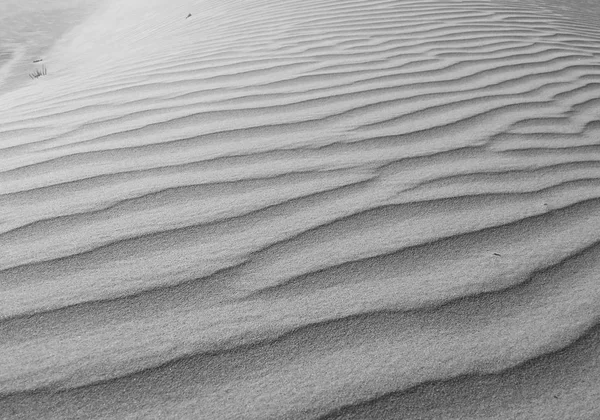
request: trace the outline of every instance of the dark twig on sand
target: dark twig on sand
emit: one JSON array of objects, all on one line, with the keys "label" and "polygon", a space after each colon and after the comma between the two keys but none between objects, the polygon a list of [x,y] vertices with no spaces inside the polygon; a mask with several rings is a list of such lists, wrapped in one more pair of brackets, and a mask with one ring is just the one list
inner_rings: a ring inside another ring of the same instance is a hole
[{"label": "dark twig on sand", "polygon": [[30,73],[29,75],[31,79],[36,79],[43,75],[45,75],[47,74],[47,70],[45,66],[42,66],[41,70],[39,69],[35,69],[37,70],[33,73]]}]

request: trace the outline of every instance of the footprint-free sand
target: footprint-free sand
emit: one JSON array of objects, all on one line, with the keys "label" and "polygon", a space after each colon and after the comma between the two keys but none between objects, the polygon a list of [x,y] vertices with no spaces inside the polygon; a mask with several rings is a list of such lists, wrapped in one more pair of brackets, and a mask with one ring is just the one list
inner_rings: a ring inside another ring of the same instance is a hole
[{"label": "footprint-free sand", "polygon": [[[583,0],[303,0],[106,0],[39,22],[44,62],[35,63],[31,45],[13,41],[5,62],[0,97],[0,419],[316,419],[487,419],[594,420],[600,416],[600,4]],[[32,79],[27,75],[44,64],[48,74]]]}]

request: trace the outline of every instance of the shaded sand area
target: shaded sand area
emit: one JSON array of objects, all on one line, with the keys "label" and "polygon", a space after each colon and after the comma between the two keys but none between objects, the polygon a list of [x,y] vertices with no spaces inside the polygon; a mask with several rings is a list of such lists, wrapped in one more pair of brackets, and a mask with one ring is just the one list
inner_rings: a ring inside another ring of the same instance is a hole
[{"label": "shaded sand area", "polygon": [[49,73],[0,97],[0,419],[598,419],[600,415],[600,56],[599,5],[591,1],[308,0],[111,0],[53,45]]}]

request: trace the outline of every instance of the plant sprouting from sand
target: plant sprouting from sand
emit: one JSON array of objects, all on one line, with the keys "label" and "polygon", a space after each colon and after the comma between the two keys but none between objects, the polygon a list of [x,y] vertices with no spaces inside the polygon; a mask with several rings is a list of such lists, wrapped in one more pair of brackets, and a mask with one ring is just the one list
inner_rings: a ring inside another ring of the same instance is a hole
[{"label": "plant sprouting from sand", "polygon": [[41,69],[36,69],[36,71],[32,73],[29,74],[29,75],[31,79],[35,79],[39,78],[39,77],[47,74],[47,68],[44,66],[43,65]]}]

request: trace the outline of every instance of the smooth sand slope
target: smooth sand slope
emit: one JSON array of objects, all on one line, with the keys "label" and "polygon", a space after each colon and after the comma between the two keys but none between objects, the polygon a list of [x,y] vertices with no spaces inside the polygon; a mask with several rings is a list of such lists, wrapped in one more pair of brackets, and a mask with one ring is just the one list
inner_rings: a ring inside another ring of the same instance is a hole
[{"label": "smooth sand slope", "polygon": [[50,56],[46,55],[47,50],[71,28],[82,22],[85,18],[98,9],[102,2],[95,0],[0,0],[0,95],[19,88],[28,80],[25,76],[39,68],[43,64],[55,65]]},{"label": "smooth sand slope", "polygon": [[0,418],[43,419],[600,419],[600,6],[591,1],[305,0],[106,0],[84,23],[67,32],[46,55],[53,60],[47,75],[31,81],[24,73],[18,87],[0,97]]}]

